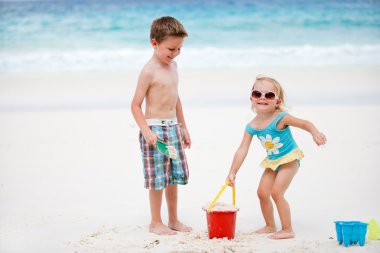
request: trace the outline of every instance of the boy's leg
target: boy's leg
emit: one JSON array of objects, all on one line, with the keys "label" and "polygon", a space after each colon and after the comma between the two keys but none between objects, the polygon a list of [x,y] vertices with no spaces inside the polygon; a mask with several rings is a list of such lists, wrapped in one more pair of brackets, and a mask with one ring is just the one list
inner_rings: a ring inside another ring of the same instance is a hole
[{"label": "boy's leg", "polygon": [[275,181],[273,185],[271,194],[276,204],[279,215],[281,221],[282,229],[269,237],[269,238],[274,239],[284,239],[293,238],[295,235],[292,228],[291,221],[291,215],[289,205],[284,196],[287,189],[298,170],[298,161],[296,160],[285,164],[281,165],[280,169],[276,177]]},{"label": "boy's leg", "polygon": [[[161,209],[162,201],[163,189],[159,190],[154,190],[165,187],[166,184],[165,169],[168,168],[167,160],[163,154],[161,154],[153,145],[147,144],[140,130],[140,134],[139,138],[140,142],[140,146],[143,156],[144,173],[145,181],[145,188],[149,189],[149,195],[151,214],[151,222],[149,226],[149,231],[156,234],[163,235],[172,235],[177,233],[164,225],[161,218]],[[157,126],[150,126],[151,130],[155,132],[160,138],[163,138],[164,134],[163,132],[164,128]]]},{"label": "boy's leg", "polygon": [[169,183],[165,190],[166,199],[168,210],[169,220],[168,224],[169,228],[177,231],[186,232],[190,232],[192,228],[183,224],[179,221],[177,212],[178,200],[178,184],[182,185],[187,184],[188,176],[189,176],[188,167],[183,144],[184,142],[182,134],[180,125],[176,125],[168,128],[168,139],[169,143],[175,147],[178,152],[178,159],[170,160],[170,170]]},{"label": "boy's leg", "polygon": [[178,185],[176,184],[169,184],[166,188],[165,192],[168,209],[169,220],[168,225],[169,228],[174,230],[184,232],[188,232],[193,231],[191,227],[185,225],[178,220],[177,210],[178,196]]},{"label": "boy's leg", "polygon": [[272,233],[276,231],[276,229],[273,210],[273,206],[272,202],[270,198],[271,192],[272,187],[275,181],[276,176],[276,172],[270,169],[265,169],[261,178],[259,186],[257,192],[260,202],[261,209],[266,225],[262,228],[256,231],[256,233],[262,234],[263,233]]},{"label": "boy's leg", "polygon": [[170,229],[170,228],[163,224],[161,217],[161,209],[163,190],[149,190],[150,205],[151,211],[151,222],[149,226],[149,231],[156,234],[161,235],[172,235],[176,234],[176,232]]}]

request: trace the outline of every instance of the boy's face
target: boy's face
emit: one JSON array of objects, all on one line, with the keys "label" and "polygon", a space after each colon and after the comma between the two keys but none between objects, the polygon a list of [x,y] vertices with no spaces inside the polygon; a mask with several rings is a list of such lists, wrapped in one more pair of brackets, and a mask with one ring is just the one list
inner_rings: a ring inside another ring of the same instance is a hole
[{"label": "boy's face", "polygon": [[172,63],[173,59],[179,55],[184,41],[184,37],[169,36],[164,40],[159,43],[154,39],[152,39],[152,45],[155,51],[155,53],[159,60],[163,63],[168,65]]}]

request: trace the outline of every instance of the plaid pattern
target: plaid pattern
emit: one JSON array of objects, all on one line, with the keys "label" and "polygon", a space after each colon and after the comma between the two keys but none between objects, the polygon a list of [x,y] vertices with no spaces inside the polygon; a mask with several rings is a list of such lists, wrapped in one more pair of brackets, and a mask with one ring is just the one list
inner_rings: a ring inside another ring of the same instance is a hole
[{"label": "plaid pattern", "polygon": [[184,185],[188,183],[189,174],[187,161],[184,150],[183,142],[183,138],[181,126],[177,124],[178,125],[166,126],[150,126],[150,129],[166,142],[175,147],[177,151],[177,159],[175,160],[168,158],[157,150],[153,145],[149,145],[145,140],[140,130],[139,138],[142,158],[144,168],[145,188],[149,189],[160,190],[165,188],[169,184],[179,184]]}]

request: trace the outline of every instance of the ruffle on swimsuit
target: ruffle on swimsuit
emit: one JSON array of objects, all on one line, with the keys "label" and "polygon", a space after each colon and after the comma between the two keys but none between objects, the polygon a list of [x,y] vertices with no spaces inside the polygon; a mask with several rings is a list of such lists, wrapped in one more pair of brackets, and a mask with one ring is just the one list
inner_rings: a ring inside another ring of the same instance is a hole
[{"label": "ruffle on swimsuit", "polygon": [[267,157],[261,162],[260,166],[261,166],[264,168],[269,168],[275,171],[280,165],[296,160],[300,160],[304,157],[304,153],[297,147],[289,153],[277,159],[273,160],[271,160]]}]

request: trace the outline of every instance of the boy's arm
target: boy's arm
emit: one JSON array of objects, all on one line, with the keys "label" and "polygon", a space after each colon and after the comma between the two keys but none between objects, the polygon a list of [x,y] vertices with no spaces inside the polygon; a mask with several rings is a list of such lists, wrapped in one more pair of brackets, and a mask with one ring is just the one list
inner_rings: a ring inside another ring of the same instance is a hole
[{"label": "boy's arm", "polygon": [[183,133],[184,141],[184,147],[186,148],[190,148],[191,146],[191,140],[184,117],[183,109],[182,108],[182,104],[180,99],[178,96],[178,99],[176,107],[176,114],[178,122],[181,123]]},{"label": "boy's arm", "polygon": [[312,136],[314,141],[318,146],[320,145],[324,145],[327,141],[327,139],[324,134],[317,129],[314,124],[309,121],[298,118],[295,117],[289,114],[288,114],[283,117],[283,124],[286,125],[297,127],[309,132]]},{"label": "boy's arm", "polygon": [[157,137],[155,133],[151,131],[147,123],[141,107],[149,88],[150,82],[150,76],[147,72],[147,70],[143,69],[139,77],[136,89],[131,105],[131,110],[135,120],[143,135],[147,143],[154,145],[156,145]]}]

